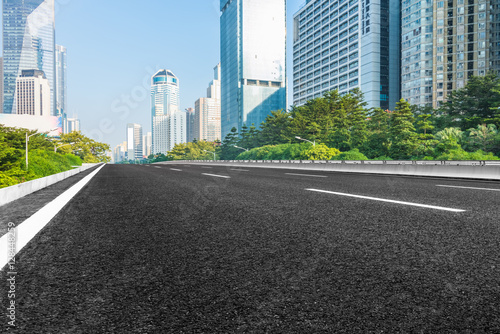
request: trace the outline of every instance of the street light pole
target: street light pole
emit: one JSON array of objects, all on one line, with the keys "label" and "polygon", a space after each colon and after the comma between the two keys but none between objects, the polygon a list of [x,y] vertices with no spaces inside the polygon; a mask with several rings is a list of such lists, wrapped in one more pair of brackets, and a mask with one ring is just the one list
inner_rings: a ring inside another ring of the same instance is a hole
[{"label": "street light pole", "polygon": [[58,148],[69,145],[71,145],[76,144],[72,142],[72,143],[63,144],[58,146],[54,145],[54,152],[56,153]]},{"label": "street light pole", "polygon": [[248,149],[244,148],[234,145],[232,145],[233,147],[247,151],[250,151]]},{"label": "street light pole", "polygon": [[296,136],[295,138],[300,140],[308,142],[314,145],[312,146],[315,147],[315,142],[316,141],[312,142],[306,139],[304,139],[300,137]]},{"label": "street light pole", "polygon": [[211,152],[213,151],[202,150],[208,153],[213,153],[214,157],[214,161],[216,161],[216,155],[215,151]]}]

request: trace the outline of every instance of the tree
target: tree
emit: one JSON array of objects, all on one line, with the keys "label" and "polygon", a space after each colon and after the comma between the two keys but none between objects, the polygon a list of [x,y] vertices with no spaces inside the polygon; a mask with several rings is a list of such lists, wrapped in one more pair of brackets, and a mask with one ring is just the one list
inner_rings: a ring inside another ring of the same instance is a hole
[{"label": "tree", "polygon": [[474,151],[479,149],[486,152],[493,150],[493,146],[496,138],[499,132],[494,124],[482,124],[484,125],[479,125],[475,128],[469,129],[469,134],[467,142],[467,146],[470,150]]},{"label": "tree", "polygon": [[256,140],[257,130],[250,128],[250,132],[254,141],[250,146],[255,147],[260,144],[260,146],[265,145],[272,145],[284,143],[289,143],[291,140],[291,136],[290,132],[291,128],[291,115],[283,110],[278,110],[276,111],[271,111],[271,114],[266,117],[265,121],[261,123],[260,128],[260,143]]},{"label": "tree", "polygon": [[216,146],[214,142],[198,141],[196,142],[192,142],[177,144],[174,147],[167,155],[169,161],[182,160],[214,160],[214,152],[216,152]]},{"label": "tree", "polygon": [[107,156],[107,152],[111,150],[109,144],[101,143],[89,138],[85,136],[79,131],[74,131],[68,134],[61,134],[61,143],[72,143],[71,146],[73,154],[77,155],[82,159],[84,163],[110,162],[111,158]]},{"label": "tree", "polygon": [[249,149],[257,147],[261,146],[260,145],[260,141],[261,133],[256,127],[254,123],[253,122],[249,129],[248,146]]},{"label": "tree", "polygon": [[250,148],[250,144],[251,140],[248,126],[245,124],[242,125],[239,135],[239,139],[237,145],[238,146],[248,149]]},{"label": "tree", "polygon": [[363,94],[359,88],[355,88],[341,98],[342,105],[346,111],[347,122],[350,133],[350,140],[349,145],[351,149],[363,147],[368,137],[367,126],[366,122],[367,118],[367,113],[365,108],[367,104],[364,100]]},{"label": "tree", "polygon": [[446,128],[436,133],[435,137],[438,142],[435,149],[435,155],[441,155],[448,152],[453,151],[462,150],[461,143],[462,143],[463,133],[460,128]]},{"label": "tree", "polygon": [[367,156],[371,158],[375,158],[389,155],[390,142],[389,129],[389,125],[390,117],[389,112],[384,110],[380,108],[376,108],[371,111],[370,116],[367,122],[367,127],[369,135],[367,140],[363,148]]},{"label": "tree", "polygon": [[390,134],[391,146],[389,151],[392,158],[399,159],[408,159],[413,156],[417,147],[417,136],[414,125],[414,118],[409,103],[402,98],[397,104],[394,112],[392,115],[390,125]]},{"label": "tree", "polygon": [[347,116],[347,111],[341,103],[338,110],[334,113],[333,122],[335,125],[334,131],[330,133],[328,140],[329,146],[334,147],[342,151],[346,151],[350,149],[351,141],[351,134],[349,130],[349,126]]},{"label": "tree", "polygon": [[449,120],[449,126],[459,127],[463,130],[471,128],[475,128],[479,125],[484,124],[498,124],[498,108],[500,105],[500,79],[494,72],[490,72],[484,76],[474,76],[469,79],[465,87],[454,91],[449,94],[447,102],[443,105],[442,110]]},{"label": "tree", "polygon": [[417,116],[418,145],[417,150],[417,155],[422,157],[434,155],[434,148],[438,141],[434,140],[434,136],[432,133],[433,129],[435,128],[431,120],[433,114],[421,114]]},{"label": "tree", "polygon": [[227,134],[222,143],[220,147],[220,159],[223,160],[232,160],[236,158],[241,151],[241,150],[233,146],[235,145],[240,146],[236,144],[239,144],[238,131],[234,126],[231,130],[231,132]]}]

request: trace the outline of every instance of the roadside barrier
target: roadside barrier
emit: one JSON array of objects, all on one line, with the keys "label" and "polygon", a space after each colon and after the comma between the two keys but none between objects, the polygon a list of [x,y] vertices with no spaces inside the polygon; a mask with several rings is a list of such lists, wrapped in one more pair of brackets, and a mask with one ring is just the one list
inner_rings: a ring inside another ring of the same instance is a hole
[{"label": "roadside barrier", "polygon": [[229,160],[225,161],[203,160],[192,160],[188,161],[180,161],[162,162],[159,164],[180,164],[184,163],[209,165],[230,166],[237,167],[242,166],[249,167],[314,170],[333,171],[355,173],[383,174],[413,176],[441,177],[452,178],[500,180],[500,161],[404,161],[400,160],[386,161],[371,160],[365,161],[341,161],[337,160],[327,161],[295,160]]},{"label": "roadside barrier", "polygon": [[30,181],[12,186],[0,189],[0,206],[4,205],[18,199],[42,189],[54,184],[74,175],[101,164],[100,162],[96,164],[84,164],[80,167],[64,172],[41,178]]}]

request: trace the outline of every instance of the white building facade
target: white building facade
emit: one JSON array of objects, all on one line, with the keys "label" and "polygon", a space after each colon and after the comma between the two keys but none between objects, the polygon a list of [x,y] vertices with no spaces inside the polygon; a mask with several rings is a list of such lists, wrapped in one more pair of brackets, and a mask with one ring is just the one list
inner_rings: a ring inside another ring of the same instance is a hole
[{"label": "white building facade", "polygon": [[293,104],[301,105],[313,98],[321,97],[326,91],[338,90],[342,95],[355,88],[360,88],[369,107],[393,108],[400,97],[400,0],[307,0],[305,4],[294,16],[293,79]]},{"label": "white building facade", "polygon": [[43,71],[35,70],[23,70],[21,76],[16,79],[16,91],[15,98],[17,106],[17,114],[40,116],[51,116],[51,95],[50,84]]},{"label": "white building facade", "polygon": [[123,143],[116,146],[113,153],[113,161],[115,164],[127,160],[127,142],[123,142]]},{"label": "white building facade", "polygon": [[147,132],[147,134],[145,135],[143,135],[143,156],[147,157],[152,154],[152,132]]},{"label": "white building facade", "polygon": [[404,0],[402,4],[402,97],[410,103],[419,106],[429,106],[436,108],[446,101],[447,96],[453,91],[464,87],[471,76],[482,76],[491,70],[498,72],[500,68],[500,7],[498,2],[487,0],[476,0],[472,1],[456,0],[440,1],[422,0],[414,1]]},{"label": "white building facade", "polygon": [[214,69],[214,80],[209,85],[207,89],[207,97],[198,99],[195,103],[195,111],[194,130],[193,137],[199,140],[212,142],[217,140],[221,140],[221,105],[220,98],[221,100],[220,91],[220,63]]},{"label": "white building facade", "polygon": [[[152,150],[153,154],[165,154],[173,148],[175,144],[186,142],[186,113],[179,110],[179,79],[169,70],[164,69],[159,71],[152,77],[151,86],[151,105],[152,127]],[[178,124],[179,120],[183,120],[183,124]]]},{"label": "white building facade", "polygon": [[133,123],[129,123],[127,126],[127,155],[129,160],[139,160],[143,158],[142,130],[142,126],[138,124]]}]

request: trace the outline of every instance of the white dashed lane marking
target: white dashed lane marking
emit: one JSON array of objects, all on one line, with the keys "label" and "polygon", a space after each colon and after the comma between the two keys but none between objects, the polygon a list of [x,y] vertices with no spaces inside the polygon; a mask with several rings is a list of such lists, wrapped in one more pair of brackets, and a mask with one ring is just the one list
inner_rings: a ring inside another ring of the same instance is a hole
[{"label": "white dashed lane marking", "polygon": [[454,188],[463,189],[479,190],[494,191],[500,191],[500,189],[487,188],[471,187],[458,186],[444,185],[435,185],[438,187]]},{"label": "white dashed lane marking", "polygon": [[289,173],[285,173],[286,175],[297,176],[315,177],[323,178],[327,178],[328,177],[323,175],[319,175],[303,174]]},{"label": "white dashed lane marking", "polygon": [[407,202],[391,200],[379,198],[364,196],[335,192],[315,189],[305,189],[308,191],[323,193],[336,195],[356,198],[384,202],[398,204],[426,208],[439,210],[453,212],[464,212],[467,210],[456,209],[437,206],[428,205],[416,203]]},{"label": "white dashed lane marking", "polygon": [[228,179],[232,177],[222,175],[212,174],[202,173],[202,175],[215,177],[226,178]]}]

